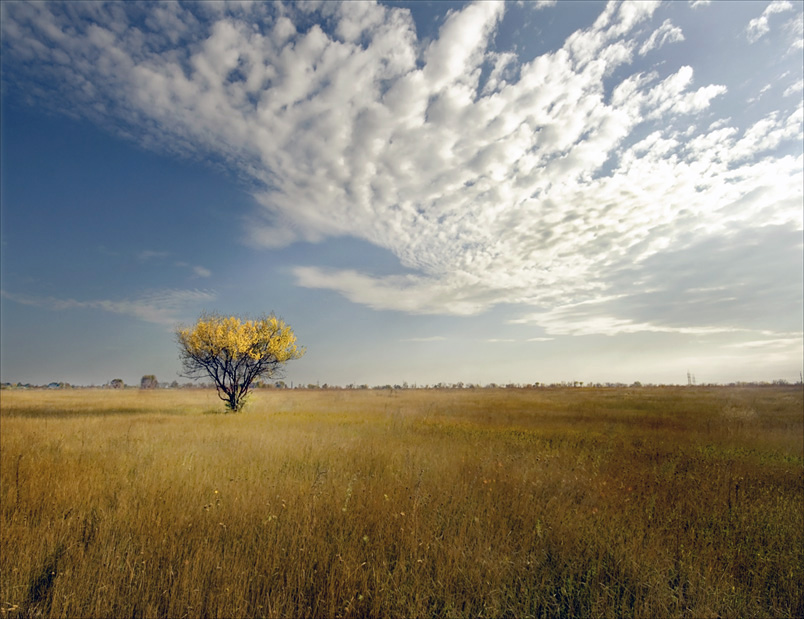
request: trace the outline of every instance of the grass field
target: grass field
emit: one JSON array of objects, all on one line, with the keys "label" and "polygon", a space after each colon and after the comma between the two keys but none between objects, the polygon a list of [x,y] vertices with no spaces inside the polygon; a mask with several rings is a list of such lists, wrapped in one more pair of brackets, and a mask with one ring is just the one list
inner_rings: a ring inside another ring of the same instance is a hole
[{"label": "grass field", "polygon": [[757,388],[703,388],[349,391],[260,391],[243,414],[225,415],[213,391],[2,391],[0,404],[0,616],[13,617],[804,617],[804,405],[801,386]]}]

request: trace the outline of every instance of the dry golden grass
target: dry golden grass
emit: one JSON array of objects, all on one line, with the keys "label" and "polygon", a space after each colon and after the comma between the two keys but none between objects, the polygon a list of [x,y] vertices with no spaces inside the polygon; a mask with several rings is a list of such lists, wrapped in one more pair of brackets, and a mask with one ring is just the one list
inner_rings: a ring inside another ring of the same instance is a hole
[{"label": "dry golden grass", "polygon": [[721,388],[410,391],[266,391],[257,393],[244,414],[209,414],[223,408],[213,391],[3,391],[0,397],[0,615],[7,617],[716,617],[804,615],[804,425],[801,387]]}]

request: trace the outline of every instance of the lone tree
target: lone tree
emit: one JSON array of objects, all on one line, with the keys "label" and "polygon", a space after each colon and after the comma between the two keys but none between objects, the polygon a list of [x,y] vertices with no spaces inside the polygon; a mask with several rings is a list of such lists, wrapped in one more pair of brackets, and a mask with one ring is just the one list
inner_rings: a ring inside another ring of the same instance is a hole
[{"label": "lone tree", "polygon": [[219,396],[225,403],[227,410],[234,412],[242,410],[246,397],[254,380],[261,377],[269,378],[277,375],[287,361],[302,357],[306,349],[296,346],[296,338],[291,328],[272,314],[253,320],[242,319],[234,316],[228,317],[214,313],[202,315],[192,328],[179,327],[175,330],[185,377],[196,378],[208,376],[213,380]]}]

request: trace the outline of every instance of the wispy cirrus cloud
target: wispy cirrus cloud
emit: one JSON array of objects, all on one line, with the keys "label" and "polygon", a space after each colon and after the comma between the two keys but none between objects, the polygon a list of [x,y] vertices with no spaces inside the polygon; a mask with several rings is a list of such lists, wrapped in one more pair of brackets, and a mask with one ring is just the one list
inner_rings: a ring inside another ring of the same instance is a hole
[{"label": "wispy cirrus cloud", "polygon": [[178,261],[173,264],[178,267],[189,269],[193,274],[193,278],[207,278],[212,276],[212,271],[202,266],[198,265],[192,265],[186,262],[182,261]]},{"label": "wispy cirrus cloud", "polygon": [[786,88],[783,94],[786,97],[796,95],[798,95],[800,98],[803,90],[804,92],[804,80],[798,80],[797,82]]},{"label": "wispy cirrus cloud", "polygon": [[204,267],[197,265],[192,267],[194,274],[198,277],[202,277],[204,278],[211,277],[212,273],[210,270]]},{"label": "wispy cirrus cloud", "polygon": [[653,50],[658,49],[668,43],[679,42],[684,41],[683,31],[678,27],[673,25],[669,19],[664,21],[660,27],[652,33],[644,43],[639,48],[639,55],[644,55]]},{"label": "wispy cirrus cloud", "polygon": [[[685,34],[669,20],[654,24],[658,3],[609,3],[591,26],[572,33],[560,48],[521,63],[514,52],[494,49],[493,41],[507,7],[484,1],[451,12],[433,40],[419,41],[413,19],[406,9],[366,3],[326,4],[149,5],[131,4],[16,4],[4,10],[4,48],[49,79],[29,84],[31,96],[47,98],[41,84],[51,80],[75,111],[135,136],[148,146],[186,154],[201,151],[225,162],[253,184],[258,208],[249,221],[248,240],[267,249],[334,236],[355,236],[392,251],[410,274],[384,276],[323,266],[297,266],[292,271],[299,286],[337,291],[353,302],[381,310],[472,315],[502,303],[522,307],[522,322],[542,326],[552,333],[617,333],[643,331],[713,333],[737,327],[712,314],[705,321],[691,304],[669,317],[659,300],[671,289],[655,280],[650,302],[634,291],[649,268],[667,269],[682,253],[696,251],[700,263],[719,263],[706,244],[726,231],[741,238],[770,225],[802,230],[802,105],[773,110],[748,125],[711,116],[714,104],[730,92],[724,83],[700,83],[692,66],[635,68],[636,61],[667,44],[682,44]],[[747,29],[753,41],[767,33],[769,15],[791,9],[785,2],[772,4]],[[746,285],[764,302],[773,299],[758,275],[732,284],[732,296],[742,297]],[[699,275],[692,270],[678,287],[695,290]],[[801,283],[792,280],[773,289],[796,295]],[[788,254],[789,246],[765,248],[769,257]],[[752,266],[737,254],[735,261],[750,273]]]},{"label": "wispy cirrus cloud", "polygon": [[[137,253],[137,259],[141,262],[147,263],[150,262],[162,263],[171,256],[171,252],[152,250],[143,250]],[[174,261],[173,265],[184,269],[188,269],[193,273],[193,277],[198,278],[198,277],[205,278],[211,277],[212,271],[207,268],[200,265],[193,265],[185,261]]]},{"label": "wispy cirrus cloud", "polygon": [[769,19],[771,15],[788,11],[793,10],[793,6],[788,0],[774,0],[764,9],[760,17],[755,18],[750,21],[746,29],[747,34],[749,41],[753,43],[757,41],[770,31]]},{"label": "wispy cirrus cloud", "polygon": [[170,289],[149,292],[139,297],[131,299],[99,299],[83,301],[69,298],[46,297],[9,292],[4,290],[0,291],[3,298],[25,305],[59,311],[78,309],[92,309],[130,316],[143,321],[171,327],[201,305],[213,302],[217,296],[213,292],[201,290],[183,290]]},{"label": "wispy cirrus cloud", "polygon": [[165,258],[169,256],[169,252],[164,251],[148,250],[142,250],[137,253],[137,259],[143,262],[151,261],[155,259],[160,260]]}]

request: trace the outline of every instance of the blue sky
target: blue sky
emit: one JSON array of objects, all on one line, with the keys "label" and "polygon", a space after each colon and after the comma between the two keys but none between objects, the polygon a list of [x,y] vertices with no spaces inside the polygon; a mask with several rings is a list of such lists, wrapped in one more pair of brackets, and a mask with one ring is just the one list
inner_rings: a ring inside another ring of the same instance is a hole
[{"label": "blue sky", "polygon": [[2,341],[2,381],[102,384],[117,377],[135,385],[145,373],[170,382],[180,369],[172,329],[206,311],[250,315],[274,311],[292,325],[308,354],[287,368],[287,381],[338,384],[597,381],[685,383],[688,370],[701,382],[798,379],[802,366],[803,94],[804,4],[797,2],[697,2],[362,3],[2,3]]}]

